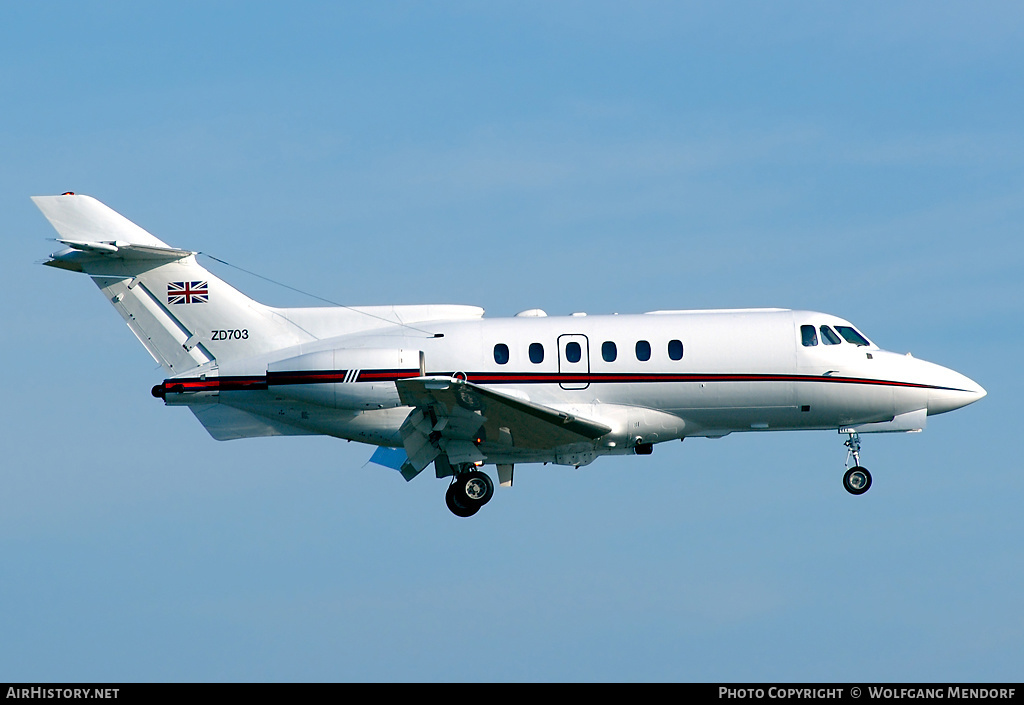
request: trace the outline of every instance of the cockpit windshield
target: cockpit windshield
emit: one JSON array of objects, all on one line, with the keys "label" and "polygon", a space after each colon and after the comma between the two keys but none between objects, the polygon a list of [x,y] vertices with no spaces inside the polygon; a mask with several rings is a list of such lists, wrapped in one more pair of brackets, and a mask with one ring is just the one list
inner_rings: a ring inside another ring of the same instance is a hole
[{"label": "cockpit windshield", "polygon": [[827,345],[834,345],[839,344],[842,342],[839,336],[828,326],[823,325],[820,328],[822,340]]},{"label": "cockpit windshield", "polygon": [[858,346],[870,346],[871,344],[868,340],[852,327],[848,326],[836,326],[836,329],[843,338],[848,342]]},{"label": "cockpit windshield", "polygon": [[824,325],[817,327],[805,324],[800,326],[801,343],[805,347],[813,347],[819,344],[818,331],[821,335],[820,339],[826,346],[838,345],[844,342],[858,346],[871,346],[870,342],[854,328],[850,326],[836,325],[832,326]]}]

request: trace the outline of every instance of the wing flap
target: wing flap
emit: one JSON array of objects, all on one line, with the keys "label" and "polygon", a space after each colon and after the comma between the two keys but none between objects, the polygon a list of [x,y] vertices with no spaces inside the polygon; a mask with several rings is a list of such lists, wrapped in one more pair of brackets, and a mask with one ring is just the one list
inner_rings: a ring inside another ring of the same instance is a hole
[{"label": "wing flap", "polygon": [[409,480],[443,454],[450,464],[483,462],[487,457],[480,447],[490,441],[525,449],[546,450],[577,443],[594,441],[612,430],[606,425],[545,406],[520,399],[458,379],[421,377],[398,380],[396,384],[403,404],[414,407],[400,430],[409,459],[401,473]]},{"label": "wing flap", "polygon": [[543,449],[584,441],[592,441],[610,432],[611,428],[601,423],[580,417],[549,407],[517,398],[468,382],[452,378],[411,378],[396,381],[403,404],[416,407],[425,407],[439,403],[449,410],[448,417],[465,418],[467,414],[476,414],[482,417],[483,425],[489,438],[498,438],[501,427],[510,429],[516,447]]}]

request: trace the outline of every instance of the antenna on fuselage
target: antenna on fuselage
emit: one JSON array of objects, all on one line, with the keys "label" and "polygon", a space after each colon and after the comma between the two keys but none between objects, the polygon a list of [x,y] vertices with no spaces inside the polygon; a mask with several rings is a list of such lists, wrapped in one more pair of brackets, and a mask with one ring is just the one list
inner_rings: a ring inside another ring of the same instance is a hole
[{"label": "antenna on fuselage", "polygon": [[202,255],[219,263],[263,280],[267,282],[284,288],[308,297],[370,317],[384,322],[413,330],[434,338],[443,337],[443,333],[433,333],[399,321],[390,319],[350,306],[345,305],[265,276],[231,263],[205,252],[197,252],[196,255]]}]

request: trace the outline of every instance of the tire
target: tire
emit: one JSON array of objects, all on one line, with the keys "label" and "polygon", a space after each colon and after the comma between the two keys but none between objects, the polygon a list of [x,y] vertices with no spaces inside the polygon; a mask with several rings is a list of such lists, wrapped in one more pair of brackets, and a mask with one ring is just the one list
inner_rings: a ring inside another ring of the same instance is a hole
[{"label": "tire", "polygon": [[445,496],[446,504],[450,511],[457,516],[465,518],[474,515],[479,509],[480,505],[470,506],[463,505],[457,498],[459,492],[457,483],[449,486]]},{"label": "tire", "polygon": [[467,517],[474,514],[492,498],[494,490],[493,483],[487,474],[479,471],[474,470],[468,472],[460,473],[446,491],[446,504],[453,513],[461,517]]},{"label": "tire", "polygon": [[851,494],[856,495],[860,495],[866,492],[870,487],[872,483],[872,479],[870,473],[866,468],[859,466],[854,466],[846,471],[843,478],[844,488]]}]

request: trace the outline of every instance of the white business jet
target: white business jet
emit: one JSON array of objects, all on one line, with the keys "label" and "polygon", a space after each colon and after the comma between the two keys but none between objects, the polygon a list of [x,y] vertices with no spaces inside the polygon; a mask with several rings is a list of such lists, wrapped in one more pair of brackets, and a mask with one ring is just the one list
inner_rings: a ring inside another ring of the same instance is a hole
[{"label": "white business jet", "polygon": [[981,386],[953,370],[877,347],[848,321],[827,314],[783,309],[657,311],[639,315],[549,316],[537,308],[511,318],[485,319],[482,308],[456,305],[274,308],[253,301],[199,265],[195,252],[173,248],[91,197],[71,194],[32,198],[67,246],[44,264],[89,275],[168,376],[151,391],[168,405],[188,407],[215,439],[323,434],[379,446],[372,459],[412,479],[432,463],[438,478],[451,478],[446,503],[456,516],[470,516],[491,499],[495,485],[481,467],[494,464],[500,485],[511,486],[515,463],[551,463],[581,467],[603,455],[650,454],[656,443],[696,436],[717,438],[738,431],[832,430],[848,436],[844,487],[855,496],[868,491],[872,477],[860,462],[860,433],[923,431],[927,417],[969,405],[987,394]]}]

